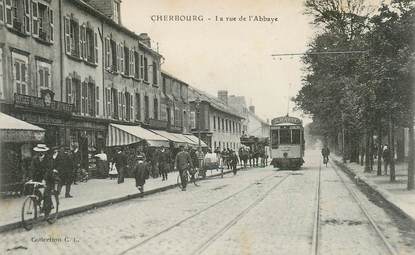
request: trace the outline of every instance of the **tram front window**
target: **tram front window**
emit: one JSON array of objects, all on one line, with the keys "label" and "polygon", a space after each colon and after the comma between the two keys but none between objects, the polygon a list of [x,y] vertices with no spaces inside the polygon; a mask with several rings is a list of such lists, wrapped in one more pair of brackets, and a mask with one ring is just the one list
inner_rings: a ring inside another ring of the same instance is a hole
[{"label": "tram front window", "polygon": [[280,129],[280,144],[291,144],[291,131],[288,129]]},{"label": "tram front window", "polygon": [[290,131],[292,131],[292,144],[300,144],[301,140],[300,130],[298,129],[294,129]]},{"label": "tram front window", "polygon": [[272,148],[278,148],[278,130],[272,130],[271,133],[271,144]]}]

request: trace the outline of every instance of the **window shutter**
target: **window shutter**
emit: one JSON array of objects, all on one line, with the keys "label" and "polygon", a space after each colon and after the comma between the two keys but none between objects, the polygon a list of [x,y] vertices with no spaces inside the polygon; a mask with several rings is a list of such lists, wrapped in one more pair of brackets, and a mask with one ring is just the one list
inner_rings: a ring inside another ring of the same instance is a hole
[{"label": "window shutter", "polygon": [[4,17],[5,10],[4,7],[4,1],[2,0],[0,0],[0,23],[4,23],[5,18]]},{"label": "window shutter", "polygon": [[66,102],[71,104],[73,103],[72,96],[72,79],[69,77],[67,77],[66,80]]},{"label": "window shutter", "polygon": [[45,80],[44,76],[44,72],[43,68],[39,68],[38,75],[38,83],[39,87],[43,87],[45,86],[44,81]]},{"label": "window shutter", "polygon": [[49,9],[49,22],[50,32],[49,30],[50,34],[50,41],[53,42],[54,42],[54,17],[53,10],[51,9]]},{"label": "window shutter", "polygon": [[118,112],[118,118],[121,119],[122,119],[121,113],[122,109],[121,100],[121,92],[118,92],[118,101],[117,99],[118,103],[118,110],[117,108]]},{"label": "window shutter", "polygon": [[98,64],[98,41],[97,34],[98,33],[94,32],[94,48],[95,52],[94,53],[95,59],[95,63]]},{"label": "window shutter", "polygon": [[[25,9],[24,16],[24,22],[25,30],[26,34],[30,34],[31,28],[30,30],[31,26],[30,19],[31,19],[30,15],[31,1],[29,0],[25,0],[24,3],[24,11]],[[2,1],[0,0],[0,1],[1,3]],[[2,15],[1,13],[0,15]]]},{"label": "window shutter", "polygon": [[38,3],[34,1],[32,1],[32,33],[36,38],[39,34],[39,29],[38,12]]},{"label": "window shutter", "polygon": [[133,94],[130,94],[130,120],[133,121],[134,121],[134,107]]},{"label": "window shutter", "polygon": [[80,58],[86,60],[87,58],[87,53],[86,36],[86,27],[84,23],[80,28]]},{"label": "window shutter", "polygon": [[12,25],[12,5],[11,0],[5,0],[6,18],[6,22],[7,26],[11,27]]},{"label": "window shutter", "polygon": [[65,16],[64,19],[64,24],[65,42],[65,50],[67,54],[71,54],[71,45],[70,28],[70,21],[69,17]]},{"label": "window shutter", "polygon": [[100,112],[99,114],[99,104],[100,100],[99,91],[99,86],[96,86],[96,90],[95,92],[96,98],[95,102],[96,100],[95,112],[96,116],[99,116]]}]

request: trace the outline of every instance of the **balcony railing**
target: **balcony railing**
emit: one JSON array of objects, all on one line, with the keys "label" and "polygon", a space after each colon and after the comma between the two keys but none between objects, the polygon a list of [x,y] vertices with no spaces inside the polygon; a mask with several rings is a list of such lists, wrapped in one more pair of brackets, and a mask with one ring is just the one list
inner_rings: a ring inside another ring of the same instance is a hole
[{"label": "balcony railing", "polygon": [[74,109],[73,104],[70,104],[53,100],[54,101],[48,102],[43,98],[15,93],[14,96],[14,104],[17,106],[28,108],[32,108],[52,111],[65,113],[72,114],[72,113]]}]

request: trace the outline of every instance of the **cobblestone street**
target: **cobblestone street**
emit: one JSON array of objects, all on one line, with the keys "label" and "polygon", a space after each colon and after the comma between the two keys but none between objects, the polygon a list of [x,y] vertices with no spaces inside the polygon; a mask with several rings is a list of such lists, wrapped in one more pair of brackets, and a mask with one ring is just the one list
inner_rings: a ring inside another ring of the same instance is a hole
[{"label": "cobblestone street", "polygon": [[[300,171],[276,171],[272,167],[251,169],[239,171],[236,176],[226,174],[224,178],[214,178],[199,182],[200,186],[189,185],[186,192],[176,189],[120,203],[60,219],[53,225],[45,223],[35,226],[30,232],[20,229],[0,234],[0,254],[43,254],[47,251],[51,254],[312,254],[317,200],[317,187],[320,179],[320,218],[317,242],[319,254],[388,254],[388,251],[340,180],[340,176],[354,189],[353,184],[340,170],[334,171],[334,165],[322,166],[319,179],[320,160],[319,151],[307,151],[306,166]],[[415,251],[413,247],[404,242],[405,236],[384,211],[361,195],[363,205],[371,214],[391,245],[401,254],[410,254]]]}]

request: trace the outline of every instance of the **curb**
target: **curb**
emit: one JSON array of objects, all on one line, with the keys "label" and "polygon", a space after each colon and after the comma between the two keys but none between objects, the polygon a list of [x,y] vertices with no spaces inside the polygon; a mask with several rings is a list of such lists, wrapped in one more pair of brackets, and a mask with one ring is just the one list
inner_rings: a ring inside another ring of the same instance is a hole
[{"label": "curb", "polygon": [[369,187],[372,191],[372,192],[376,193],[386,202],[398,213],[407,219],[411,221],[411,223],[415,228],[415,218],[400,207],[397,205],[399,204],[395,198],[387,191],[380,187],[370,180],[365,176],[359,173],[356,173],[355,171],[345,164],[341,162],[336,159],[333,160],[337,166],[341,166],[348,169],[353,175],[358,177],[360,181],[361,181]]},{"label": "curb", "polygon": [[[102,207],[108,206],[114,204],[137,198],[142,198],[142,197],[158,193],[171,189],[176,188],[178,184],[173,184],[165,186],[146,191],[142,193],[131,194],[112,199],[110,199],[86,205],[68,209],[59,212],[58,218],[60,218],[77,214]],[[21,221],[17,222],[11,223],[0,226],[0,233],[2,233],[23,227]],[[221,173],[217,173],[206,177],[205,180],[214,177],[221,176]],[[232,171],[224,171],[223,174],[227,174],[232,173]],[[38,222],[42,221],[41,217]]]}]

